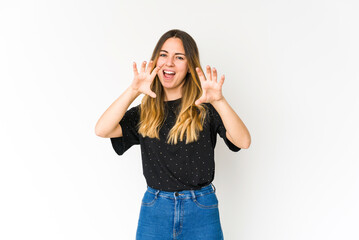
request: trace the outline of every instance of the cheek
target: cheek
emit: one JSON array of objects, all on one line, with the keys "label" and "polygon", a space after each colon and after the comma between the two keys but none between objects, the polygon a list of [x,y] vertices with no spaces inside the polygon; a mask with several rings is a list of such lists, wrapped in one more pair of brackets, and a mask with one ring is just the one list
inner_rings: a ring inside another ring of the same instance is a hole
[{"label": "cheek", "polygon": [[165,62],[163,60],[159,59],[158,58],[156,65],[157,66],[161,65]]},{"label": "cheek", "polygon": [[188,70],[189,70],[187,64],[183,64],[181,67],[181,71],[185,74],[187,74]]}]

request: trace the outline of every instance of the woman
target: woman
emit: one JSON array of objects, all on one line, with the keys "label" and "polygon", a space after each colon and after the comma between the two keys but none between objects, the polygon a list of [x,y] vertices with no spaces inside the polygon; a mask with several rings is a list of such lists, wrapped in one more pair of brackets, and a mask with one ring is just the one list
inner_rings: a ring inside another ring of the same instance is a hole
[{"label": "woman", "polygon": [[[139,73],[135,62],[133,64],[134,78],[132,83],[112,105],[103,113],[96,126],[96,135],[110,139],[113,147],[117,154],[121,155],[133,145],[140,144],[142,156],[143,173],[146,179],[147,187],[142,200],[137,229],[136,238],[141,240],[154,239],[158,240],[165,239],[202,239],[211,240],[224,239],[219,216],[218,201],[213,183],[215,170],[214,155],[217,133],[223,138],[227,146],[233,151],[238,151],[242,148],[248,148],[251,141],[250,135],[245,125],[227,102],[222,93],[222,87],[225,78],[224,74],[217,82],[217,70],[207,66],[205,76],[200,65],[198,49],[196,44],[192,37],[183,31],[174,29],[167,32],[160,38],[154,50],[149,63],[143,62]],[[140,104],[128,110],[131,103],[143,92],[144,96]]]}]

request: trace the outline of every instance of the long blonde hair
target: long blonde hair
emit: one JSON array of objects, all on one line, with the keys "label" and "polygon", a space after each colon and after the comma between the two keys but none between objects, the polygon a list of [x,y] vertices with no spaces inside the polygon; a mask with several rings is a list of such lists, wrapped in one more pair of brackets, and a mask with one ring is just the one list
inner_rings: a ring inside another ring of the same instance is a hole
[{"label": "long blonde hair", "polygon": [[[206,115],[206,110],[205,105],[195,105],[195,101],[202,95],[202,88],[195,68],[198,67],[202,70],[200,64],[198,48],[193,38],[185,32],[177,29],[173,29],[162,35],[155,47],[151,59],[155,63],[157,62],[161,48],[166,40],[173,37],[181,39],[184,47],[185,53],[188,63],[188,67],[189,71],[185,77],[183,86],[182,87],[182,95],[181,104],[178,116],[174,125],[167,136],[167,143],[173,144],[177,144],[178,140],[183,141],[186,136],[186,143],[197,141],[199,136],[199,132],[203,130],[203,126]],[[151,85],[151,90],[156,93],[156,99],[146,95],[143,97],[140,108],[141,110],[139,126],[139,133],[144,137],[156,138],[159,139],[159,131],[165,119],[165,113],[164,104],[165,96],[163,87],[157,75],[156,76]]]}]

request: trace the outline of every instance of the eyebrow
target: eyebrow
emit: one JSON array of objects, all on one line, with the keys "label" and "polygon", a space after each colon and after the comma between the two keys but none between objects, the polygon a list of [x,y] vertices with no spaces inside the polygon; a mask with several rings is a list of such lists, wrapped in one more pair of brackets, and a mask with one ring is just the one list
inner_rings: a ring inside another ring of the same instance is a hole
[{"label": "eyebrow", "polygon": [[[175,55],[184,55],[185,57],[185,54],[181,53],[175,53]],[[169,52],[165,50],[164,50],[159,50],[167,53]]]}]

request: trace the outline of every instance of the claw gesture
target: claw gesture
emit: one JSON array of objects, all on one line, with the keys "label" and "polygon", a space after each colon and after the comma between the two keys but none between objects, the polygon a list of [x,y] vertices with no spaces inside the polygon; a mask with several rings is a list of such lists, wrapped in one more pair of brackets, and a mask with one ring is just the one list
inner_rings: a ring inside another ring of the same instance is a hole
[{"label": "claw gesture", "polygon": [[201,69],[197,67],[196,70],[200,80],[203,92],[201,97],[195,101],[195,104],[198,105],[202,103],[211,103],[215,101],[221,100],[223,98],[222,91],[222,86],[224,82],[225,77],[223,74],[218,82],[217,81],[217,71],[214,67],[213,69],[213,73],[211,67],[207,65],[206,70],[207,78],[204,74],[201,70]]},{"label": "claw gesture", "polygon": [[151,71],[153,67],[153,61],[151,60],[146,68],[147,63],[144,61],[141,66],[140,72],[138,72],[137,67],[135,62],[134,61],[133,66],[134,78],[131,87],[136,91],[146,94],[155,99],[156,95],[151,89],[151,84],[159,70],[160,70],[162,66],[158,66]]}]

